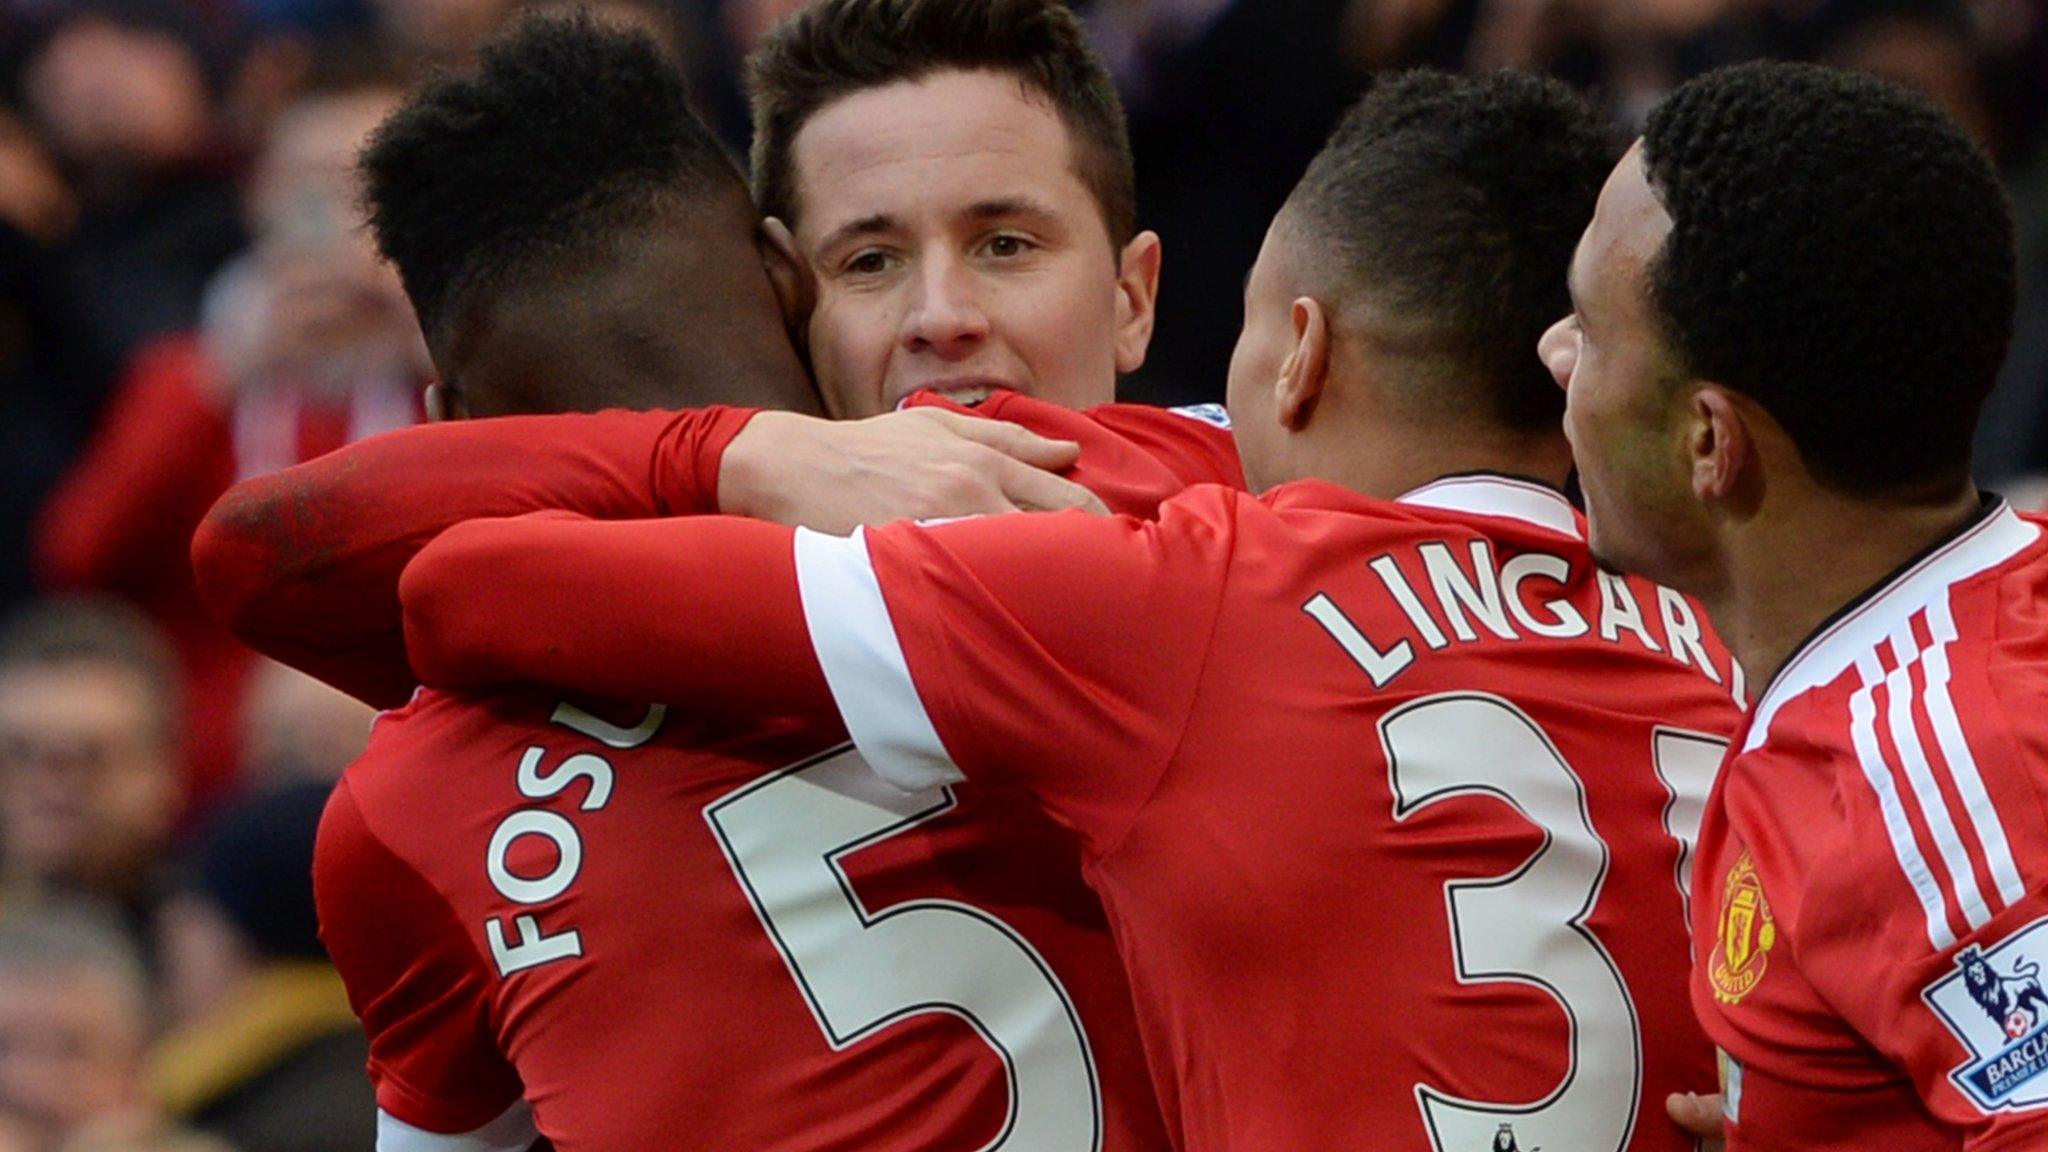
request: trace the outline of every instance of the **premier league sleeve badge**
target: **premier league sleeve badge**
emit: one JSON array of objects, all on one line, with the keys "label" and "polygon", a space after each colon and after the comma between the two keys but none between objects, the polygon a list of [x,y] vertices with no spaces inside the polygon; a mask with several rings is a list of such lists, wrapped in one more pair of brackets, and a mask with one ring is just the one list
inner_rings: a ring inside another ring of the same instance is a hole
[{"label": "premier league sleeve badge", "polygon": [[2048,994],[2042,979],[2043,962],[2048,960],[2048,918],[2044,916],[1992,946],[1971,943],[1954,956],[1955,970],[1923,990],[1923,998],[1973,1057],[1952,1071],[1950,1079],[1985,1113],[2048,1107]]}]

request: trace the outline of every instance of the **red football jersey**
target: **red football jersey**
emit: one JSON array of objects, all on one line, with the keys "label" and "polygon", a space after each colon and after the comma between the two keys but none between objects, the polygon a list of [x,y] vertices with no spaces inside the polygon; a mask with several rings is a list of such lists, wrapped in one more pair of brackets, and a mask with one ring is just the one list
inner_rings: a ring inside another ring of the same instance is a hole
[{"label": "red football jersey", "polygon": [[1700,948],[1693,1002],[1726,1056],[1730,1150],[1786,1148],[1901,1152],[2048,1148],[2048,818],[2048,545],[2040,526],[2000,505],[1834,619],[1795,653],[1765,690],[1713,797],[1701,833],[1694,921]]},{"label": "red football jersey", "polygon": [[[981,789],[964,805],[945,788],[910,797],[882,783],[847,746],[835,720],[700,721],[654,709],[586,708],[529,690],[470,697],[427,691],[379,722],[367,754],[348,770],[323,823],[315,877],[325,937],[371,1039],[385,1152],[521,1149],[541,1132],[561,1150],[669,1146],[798,1149],[1164,1150],[1166,1140],[1135,1032],[1130,995],[1098,902],[1082,882],[1072,844],[1023,798]],[[1084,445],[1074,477],[1120,508],[1145,515],[1189,480],[1240,477],[1227,431],[1163,410],[1075,412],[1007,396],[988,411]]]},{"label": "red football jersey", "polygon": [[[1690,1148],[1661,1114],[1664,1094],[1708,1085],[1712,1052],[1686,1004],[1688,849],[1741,694],[1732,664],[1689,601],[1655,586],[1596,573],[1574,511],[1555,491],[1501,477],[1449,478],[1388,503],[1309,481],[1258,498],[1207,486],[1167,503],[1158,522],[1068,515],[893,526],[835,538],[715,519],[640,525],[548,522],[474,523],[430,547],[406,574],[407,637],[425,677],[455,682],[515,675],[553,683],[633,685],[694,708],[837,708],[869,763],[910,795],[953,784],[1019,790],[1074,833],[1130,973],[1150,1063],[1178,1148],[1611,1151]],[[621,602],[633,569],[661,571],[626,639],[578,624],[580,602]],[[496,608],[461,592],[490,571]],[[492,627],[491,611],[516,615],[529,630]]]}]

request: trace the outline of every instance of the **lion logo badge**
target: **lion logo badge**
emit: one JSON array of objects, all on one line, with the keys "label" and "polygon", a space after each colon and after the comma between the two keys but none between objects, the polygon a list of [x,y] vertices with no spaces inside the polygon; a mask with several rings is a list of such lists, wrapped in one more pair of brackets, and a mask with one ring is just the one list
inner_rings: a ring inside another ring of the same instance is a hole
[{"label": "lion logo badge", "polygon": [[1775,922],[1748,848],[1744,848],[1729,871],[1724,884],[1718,920],[1718,945],[1712,952],[1708,967],[1709,981],[1717,999],[1730,1005],[1739,1003],[1763,978],[1769,954],[1776,941]]},{"label": "lion logo badge", "polygon": [[1954,970],[1924,990],[1923,998],[1972,1057],[1951,1072],[1951,1080],[1984,1112],[2048,1107],[2048,993],[2041,976],[2042,963],[2048,959],[2048,916],[1993,944],[1970,943],[1953,957]]}]

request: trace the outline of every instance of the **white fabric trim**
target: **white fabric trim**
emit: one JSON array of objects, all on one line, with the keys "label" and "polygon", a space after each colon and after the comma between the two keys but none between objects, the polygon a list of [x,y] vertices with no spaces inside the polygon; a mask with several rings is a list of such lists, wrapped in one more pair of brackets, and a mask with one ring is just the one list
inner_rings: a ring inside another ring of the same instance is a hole
[{"label": "white fabric trim", "polygon": [[1467,476],[1441,479],[1415,489],[1398,498],[1399,503],[1442,510],[1515,519],[1575,539],[1581,538],[1573,508],[1562,494],[1534,483],[1495,476]]},{"label": "white fabric trim", "polygon": [[1912,669],[1922,656],[1908,620],[1890,639],[1898,666],[1886,675],[1888,725],[1906,776],[1929,832],[1950,876],[1953,893],[1968,925],[1974,930],[1990,919],[1968,850],[1963,843],[1936,778],[1914,720]]},{"label": "white fabric trim", "polygon": [[1927,712],[1940,749],[1983,848],[2003,906],[2022,900],[2026,891],[2005,833],[1961,726],[1949,687],[1951,675],[1946,653],[1948,644],[1958,637],[1948,596],[1941,596],[1930,605],[1928,617],[1933,644],[1923,658],[1927,683]]},{"label": "white fabric trim", "polygon": [[1839,620],[1792,657],[1756,704],[1756,716],[1741,751],[1749,752],[1766,742],[1775,715],[1786,703],[1837,678],[1864,653],[1872,652],[1908,618],[1946,595],[1949,587],[2006,561],[2037,540],[2041,529],[2019,517],[2003,502],[1991,515],[1915,566]]},{"label": "white fabric trim", "polygon": [[1860,767],[1877,796],[1886,831],[1900,865],[1923,911],[1929,937],[1937,949],[1944,949],[1955,942],[1948,924],[1944,897],[1915,840],[1899,794],[1876,739],[1874,689],[1884,678],[1874,652],[1863,652],[1856,661],[1862,684],[1850,700],[1850,733]]},{"label": "white fabric trim", "polygon": [[800,528],[795,532],[794,557],[806,624],[822,670],[855,745],[880,777],[908,792],[920,792],[961,781],[964,776],[948,755],[919,696],[875,573],[862,528],[844,538]]},{"label": "white fabric trim", "polygon": [[377,1120],[376,1152],[527,1152],[539,1138],[528,1102],[520,1100],[494,1120],[470,1132],[458,1134],[438,1134],[414,1127],[379,1109]]}]

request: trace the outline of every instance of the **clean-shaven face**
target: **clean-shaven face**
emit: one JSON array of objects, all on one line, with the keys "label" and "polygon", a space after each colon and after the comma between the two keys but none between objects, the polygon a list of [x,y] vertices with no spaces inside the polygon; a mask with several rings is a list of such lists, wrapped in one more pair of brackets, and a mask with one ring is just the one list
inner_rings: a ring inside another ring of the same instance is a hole
[{"label": "clean-shaven face", "polygon": [[1603,187],[1594,218],[1577,247],[1569,274],[1574,312],[1544,333],[1538,351],[1566,393],[1565,431],[1571,443],[1585,500],[1592,552],[1603,565],[1669,583],[1698,546],[1699,510],[1691,494],[1684,446],[1673,422],[1683,398],[1672,358],[1650,312],[1649,271],[1673,225],[1646,179],[1639,143],[1624,156]]},{"label": "clean-shaven face", "polygon": [[1070,134],[1052,104],[1002,73],[948,71],[852,94],[822,108],[798,132],[791,151],[800,208],[792,229],[798,249],[817,273],[818,297],[807,335],[820,390],[835,416],[856,417],[888,411],[913,391],[929,388],[968,402],[1004,387],[1068,406],[1083,407],[1113,400],[1116,375],[1141,364],[1150,329],[1149,298],[1136,310],[1119,279],[1121,262],[1096,201],[1076,171]]}]

